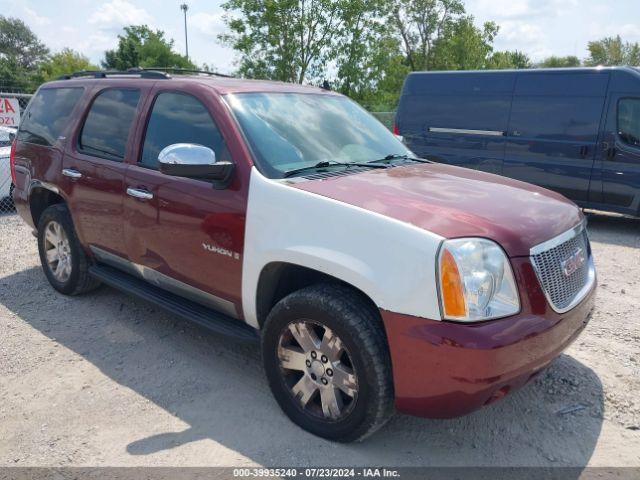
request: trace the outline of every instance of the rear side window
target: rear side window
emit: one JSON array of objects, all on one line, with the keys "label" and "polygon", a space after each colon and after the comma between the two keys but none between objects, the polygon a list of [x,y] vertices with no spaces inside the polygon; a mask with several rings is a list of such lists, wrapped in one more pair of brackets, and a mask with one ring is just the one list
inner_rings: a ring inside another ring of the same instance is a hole
[{"label": "rear side window", "polygon": [[115,161],[123,161],[124,159],[127,141],[136,110],[140,95],[140,90],[124,89],[109,89],[100,93],[95,99],[86,118],[79,140],[79,149],[87,154]]},{"label": "rear side window", "polygon": [[623,141],[633,146],[640,147],[640,99],[636,98],[626,98],[620,100],[618,106],[618,134]]},{"label": "rear side window", "polygon": [[53,88],[41,89],[32,99],[23,118],[18,134],[18,140],[25,142],[47,146],[53,145],[68,124],[70,114],[84,92],[82,87],[74,88]]},{"label": "rear side window", "polygon": [[215,152],[217,160],[229,160],[225,144],[221,134],[206,108],[200,101],[190,95],[171,92],[166,92],[158,95],[154,103],[146,131],[140,165],[149,168],[157,168],[159,152],[166,147],[176,143],[190,143],[202,145],[210,148]]}]

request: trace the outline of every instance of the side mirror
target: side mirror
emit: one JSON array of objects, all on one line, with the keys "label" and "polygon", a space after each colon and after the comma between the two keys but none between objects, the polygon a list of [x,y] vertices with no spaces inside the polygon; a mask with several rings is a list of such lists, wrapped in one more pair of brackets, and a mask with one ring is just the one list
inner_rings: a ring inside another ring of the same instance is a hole
[{"label": "side mirror", "polygon": [[164,148],[160,153],[158,157],[160,172],[167,175],[192,178],[205,179],[214,181],[214,187],[219,188],[225,188],[231,179],[235,166],[232,162],[226,161],[216,161],[216,156],[214,151],[207,147],[196,144],[179,143],[170,145]]}]

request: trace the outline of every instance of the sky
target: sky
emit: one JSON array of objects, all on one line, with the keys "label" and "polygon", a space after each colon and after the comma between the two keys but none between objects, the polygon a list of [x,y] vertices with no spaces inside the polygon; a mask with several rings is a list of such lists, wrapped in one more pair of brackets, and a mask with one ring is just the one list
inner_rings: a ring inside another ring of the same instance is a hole
[{"label": "sky", "polygon": [[[640,42],[640,0],[466,0],[467,12],[474,16],[478,25],[490,20],[494,21],[501,27],[495,42],[495,50],[519,50],[528,54],[536,62],[550,55],[587,57],[587,41],[618,34],[628,41]],[[143,23],[166,32],[166,36],[175,40],[175,49],[184,54],[184,36],[183,15],[179,5],[185,1],[149,0],[109,0],[105,1],[85,0],[0,0],[0,15],[22,18],[53,52],[68,46],[86,55],[96,64],[103,58],[104,51],[115,47],[123,26]],[[185,0],[188,5],[189,51],[191,59],[197,64],[208,63],[222,72],[230,72],[234,66],[234,52],[218,43],[217,36],[224,31],[222,0]]]}]

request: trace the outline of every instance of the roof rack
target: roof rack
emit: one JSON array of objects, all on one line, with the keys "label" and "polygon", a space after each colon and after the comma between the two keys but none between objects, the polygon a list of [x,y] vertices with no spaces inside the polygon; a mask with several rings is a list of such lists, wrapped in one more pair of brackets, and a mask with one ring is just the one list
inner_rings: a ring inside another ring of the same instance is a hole
[{"label": "roof rack", "polygon": [[100,78],[106,78],[110,76],[136,76],[141,78],[154,79],[168,79],[172,77],[165,72],[154,69],[131,68],[125,71],[109,70],[84,70],[78,71],[58,77],[58,80],[67,80],[75,78],[87,77]]},{"label": "roof rack", "polygon": [[178,68],[168,67],[152,67],[148,68],[141,68],[138,70],[147,71],[166,72],[170,72],[180,74],[190,74],[188,73],[197,74],[201,74],[205,75],[221,77],[226,78],[235,78],[231,75],[223,74],[215,72],[205,70],[191,69]]}]

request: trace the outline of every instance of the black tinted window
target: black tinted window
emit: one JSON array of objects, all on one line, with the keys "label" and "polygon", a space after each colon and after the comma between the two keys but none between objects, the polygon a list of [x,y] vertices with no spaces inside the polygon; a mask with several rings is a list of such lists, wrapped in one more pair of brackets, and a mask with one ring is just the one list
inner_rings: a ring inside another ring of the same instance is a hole
[{"label": "black tinted window", "polygon": [[178,93],[162,93],[156,98],[147,127],[140,164],[150,168],[157,168],[158,156],[161,150],[170,145],[177,143],[190,143],[203,145],[212,149],[216,154],[218,160],[228,159],[226,148],[222,137],[217,127],[203,104],[192,96]]},{"label": "black tinted window", "polygon": [[625,99],[621,99],[618,106],[618,128],[619,134],[622,140],[634,146],[640,146],[640,99],[630,98]]},{"label": "black tinted window", "polygon": [[85,121],[80,138],[79,148],[88,154],[119,161],[124,159],[126,145],[131,125],[133,120],[140,95],[139,90],[119,89],[108,89],[99,94],[94,101]]},{"label": "black tinted window", "polygon": [[24,115],[18,134],[18,140],[26,142],[48,146],[53,144],[61,134],[68,123],[70,114],[83,93],[83,88],[47,88],[39,91],[32,99]]}]

